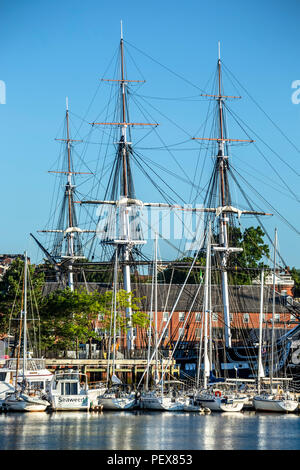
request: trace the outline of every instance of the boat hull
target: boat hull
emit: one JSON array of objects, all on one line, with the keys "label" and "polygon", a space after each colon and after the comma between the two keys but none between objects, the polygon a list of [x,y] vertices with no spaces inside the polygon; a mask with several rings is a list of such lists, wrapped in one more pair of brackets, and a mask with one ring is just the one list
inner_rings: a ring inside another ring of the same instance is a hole
[{"label": "boat hull", "polygon": [[137,403],[135,398],[130,399],[126,398],[103,397],[102,397],[101,396],[98,400],[98,404],[103,406],[103,410],[127,410],[132,409],[137,407]]},{"label": "boat hull", "polygon": [[49,404],[46,400],[35,399],[30,397],[21,398],[8,398],[2,402],[2,408],[7,411],[28,412],[40,412],[44,411],[48,408]]},{"label": "boat hull", "polygon": [[140,408],[143,409],[162,411],[184,411],[184,403],[174,401],[170,398],[166,397],[145,397],[140,399]]},{"label": "boat hull", "polygon": [[298,403],[296,401],[292,400],[269,399],[258,397],[254,397],[253,400],[253,405],[255,409],[255,410],[259,411],[274,412],[286,412],[284,413],[292,412],[296,411],[298,407]]},{"label": "boat hull", "polygon": [[18,402],[14,403],[4,403],[3,406],[7,411],[26,412],[42,412],[46,410],[47,409],[47,405],[40,405],[32,403]]},{"label": "boat hull", "polygon": [[52,410],[57,411],[88,411],[90,408],[90,398],[86,395],[71,395],[67,396],[52,396],[51,402],[51,406]]},{"label": "boat hull", "polygon": [[207,408],[208,408],[212,411],[231,412],[240,412],[243,408],[244,404],[244,400],[234,399],[230,400],[224,398],[218,397],[198,397],[197,399],[197,403],[199,403],[202,407]]}]

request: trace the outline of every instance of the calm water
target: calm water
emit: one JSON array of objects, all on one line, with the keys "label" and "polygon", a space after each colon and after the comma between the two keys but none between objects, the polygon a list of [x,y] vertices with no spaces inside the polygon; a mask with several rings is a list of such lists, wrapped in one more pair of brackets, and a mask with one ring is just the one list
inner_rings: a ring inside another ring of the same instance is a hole
[{"label": "calm water", "polygon": [[213,413],[209,415],[201,415],[194,413],[147,412],[139,411],[135,412],[109,412],[99,413],[71,412],[43,413],[14,413],[0,414],[0,450],[7,450],[191,450],[300,450],[300,415],[296,414],[281,415],[250,412],[234,413]]}]

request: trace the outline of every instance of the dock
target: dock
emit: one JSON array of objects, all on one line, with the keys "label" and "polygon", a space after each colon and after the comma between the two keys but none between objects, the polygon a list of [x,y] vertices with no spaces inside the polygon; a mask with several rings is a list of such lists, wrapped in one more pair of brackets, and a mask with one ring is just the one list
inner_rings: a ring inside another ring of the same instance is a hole
[{"label": "dock", "polygon": [[[108,364],[107,359],[74,359],[64,358],[62,359],[45,359],[46,368],[53,372],[65,369],[77,369],[88,376],[89,383],[98,382],[106,382],[108,376],[112,373],[113,367],[112,361]],[[137,385],[147,367],[148,361],[145,359],[116,359],[114,363],[115,371],[123,383],[133,386]],[[166,380],[179,379],[180,367],[174,360],[165,359],[161,359],[157,366],[157,372],[160,374],[166,367],[166,372],[165,374]],[[150,381],[154,375],[156,368],[156,361],[153,360],[150,364],[149,369],[149,375]],[[146,375],[145,373],[144,382],[146,379]]]}]

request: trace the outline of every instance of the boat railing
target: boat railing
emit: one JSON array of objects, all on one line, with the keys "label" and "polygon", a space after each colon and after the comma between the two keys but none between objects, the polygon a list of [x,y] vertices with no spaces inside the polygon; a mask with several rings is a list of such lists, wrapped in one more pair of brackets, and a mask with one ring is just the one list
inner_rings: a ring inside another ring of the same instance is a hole
[{"label": "boat railing", "polygon": [[[46,367],[45,363],[45,359],[43,359],[37,358],[39,359],[32,358],[28,358],[26,362],[27,368],[27,370],[38,370],[45,369]],[[7,359],[4,365],[4,368],[6,368],[10,370],[16,370],[17,366],[17,358],[9,358],[11,359]],[[19,370],[21,365],[22,364],[19,364]]]}]

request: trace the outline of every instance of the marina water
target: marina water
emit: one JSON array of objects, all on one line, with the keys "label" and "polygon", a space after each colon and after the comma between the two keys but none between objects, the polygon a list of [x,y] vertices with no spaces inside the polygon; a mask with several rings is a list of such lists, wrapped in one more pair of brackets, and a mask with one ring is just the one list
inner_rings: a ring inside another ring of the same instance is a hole
[{"label": "marina water", "polygon": [[208,415],[199,415],[198,413],[133,411],[131,412],[110,412],[100,413],[92,412],[16,413],[0,413],[0,450],[141,450],[277,450],[300,450],[300,418],[299,414],[258,413],[247,411],[239,413],[212,413]]}]

